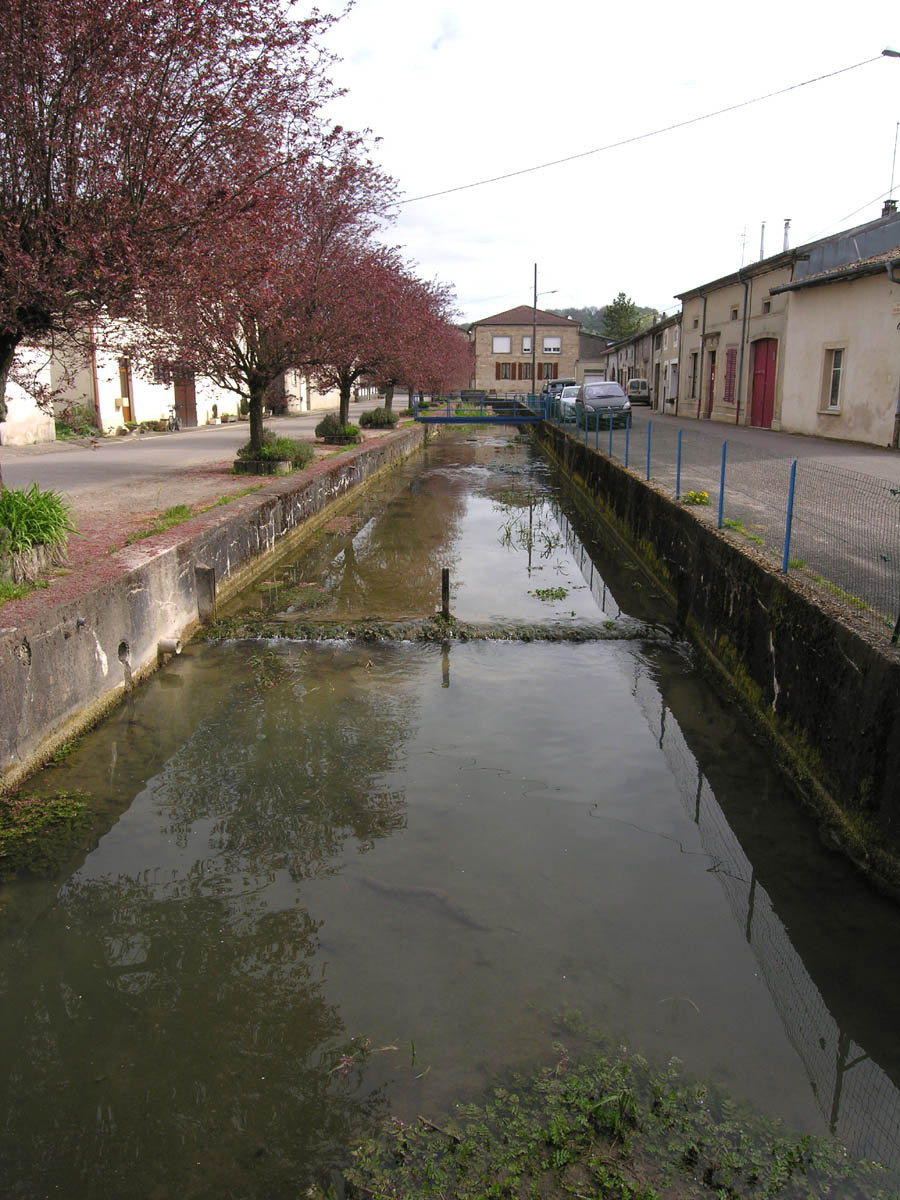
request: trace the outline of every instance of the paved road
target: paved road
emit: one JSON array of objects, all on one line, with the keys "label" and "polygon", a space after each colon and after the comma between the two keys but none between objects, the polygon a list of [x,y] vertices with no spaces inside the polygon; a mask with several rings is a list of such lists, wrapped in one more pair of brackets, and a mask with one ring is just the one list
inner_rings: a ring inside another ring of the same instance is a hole
[{"label": "paved road", "polygon": [[[168,474],[217,463],[231,464],[239,447],[249,439],[248,425],[244,422],[169,433],[98,439],[94,448],[86,441],[63,441],[23,447],[0,446],[0,467],[6,487],[22,488],[36,483],[43,488],[55,488],[77,503],[78,494],[102,487],[126,487],[140,480],[164,480]],[[301,438],[312,438],[314,428],[324,414],[321,410],[296,416],[270,419],[266,424],[273,431]],[[351,404],[351,419],[375,404],[371,402]],[[398,410],[406,402],[402,397]]]}]

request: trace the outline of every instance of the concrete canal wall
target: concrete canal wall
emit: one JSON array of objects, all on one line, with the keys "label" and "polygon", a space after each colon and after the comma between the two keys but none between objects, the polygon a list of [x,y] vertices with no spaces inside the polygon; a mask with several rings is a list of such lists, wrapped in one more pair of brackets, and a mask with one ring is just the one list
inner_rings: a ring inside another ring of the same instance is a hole
[{"label": "concrete canal wall", "polygon": [[864,627],[854,628],[756,553],[736,545],[685,507],[610,460],[545,422],[536,436],[632,548],[676,604],[680,623],[717,672],[721,672],[771,741],[818,818],[825,837],[836,843],[884,887],[900,897],[900,858],[895,849],[900,833],[900,651],[870,639]]},{"label": "concrete canal wall", "polygon": [[271,555],[287,550],[292,535],[308,529],[312,521],[357,485],[404,458],[423,443],[427,431],[420,425],[366,443],[339,457],[269,484],[265,491],[213,509],[173,529],[109,555],[71,595],[61,601],[52,591],[32,593],[24,618],[16,619],[14,606],[3,607],[0,624],[0,789],[11,790],[61,745],[82,732],[115,703],[134,681],[154,670],[167,646],[189,636],[200,622],[213,614],[216,602],[238,591]]}]

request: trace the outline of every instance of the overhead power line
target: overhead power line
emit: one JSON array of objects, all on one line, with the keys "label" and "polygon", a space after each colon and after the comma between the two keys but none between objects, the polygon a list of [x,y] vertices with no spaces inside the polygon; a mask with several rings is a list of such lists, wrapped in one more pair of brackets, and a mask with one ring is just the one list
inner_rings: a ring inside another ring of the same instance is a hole
[{"label": "overhead power line", "polygon": [[857,63],[717,110],[593,149],[485,179],[398,201],[391,207],[398,207],[417,202],[479,187],[535,172],[652,138],[714,118],[834,77],[880,60],[880,55]]}]

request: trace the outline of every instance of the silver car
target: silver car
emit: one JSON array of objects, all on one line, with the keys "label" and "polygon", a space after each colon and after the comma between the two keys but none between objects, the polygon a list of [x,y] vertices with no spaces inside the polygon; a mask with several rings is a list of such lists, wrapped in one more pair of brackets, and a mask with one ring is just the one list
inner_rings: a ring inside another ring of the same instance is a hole
[{"label": "silver car", "polygon": [[608,428],[611,422],[614,427],[624,427],[629,423],[631,406],[621,385],[612,381],[596,381],[583,384],[579,386],[575,402],[578,424],[590,429],[596,427],[599,418],[599,428]]},{"label": "silver car", "polygon": [[575,405],[579,389],[578,385],[568,385],[562,389],[559,395],[560,417],[564,420],[574,420],[576,413]]}]

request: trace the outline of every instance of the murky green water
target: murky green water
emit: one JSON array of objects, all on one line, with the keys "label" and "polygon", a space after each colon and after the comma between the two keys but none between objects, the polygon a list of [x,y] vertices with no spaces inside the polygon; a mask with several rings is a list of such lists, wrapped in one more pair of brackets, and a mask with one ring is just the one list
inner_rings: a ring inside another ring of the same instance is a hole
[{"label": "murky green water", "polygon": [[[0,889],[0,1159],[7,1196],[290,1197],[343,1153],[353,1130],[378,1111],[437,1116],[476,1094],[506,1069],[549,1059],[560,1013],[571,1009],[656,1058],[678,1057],[754,1104],[811,1132],[834,1128],[861,1155],[900,1160],[899,913],[865,888],[840,859],[824,851],[738,715],[709,692],[677,641],[580,644],[477,643],[441,645],[270,642],[193,647],[142,688],[38,787],[80,786],[95,795],[101,821],[87,848],[56,881],[19,881]],[[453,566],[454,613],[472,619],[668,621],[669,615],[623,553],[601,542],[530,449],[487,434],[475,443],[450,437],[398,472],[329,528],[299,564],[275,569],[248,600],[288,619],[314,590],[317,615],[418,616],[440,604],[440,566]],[[566,598],[544,602],[529,592],[563,586]]]}]

